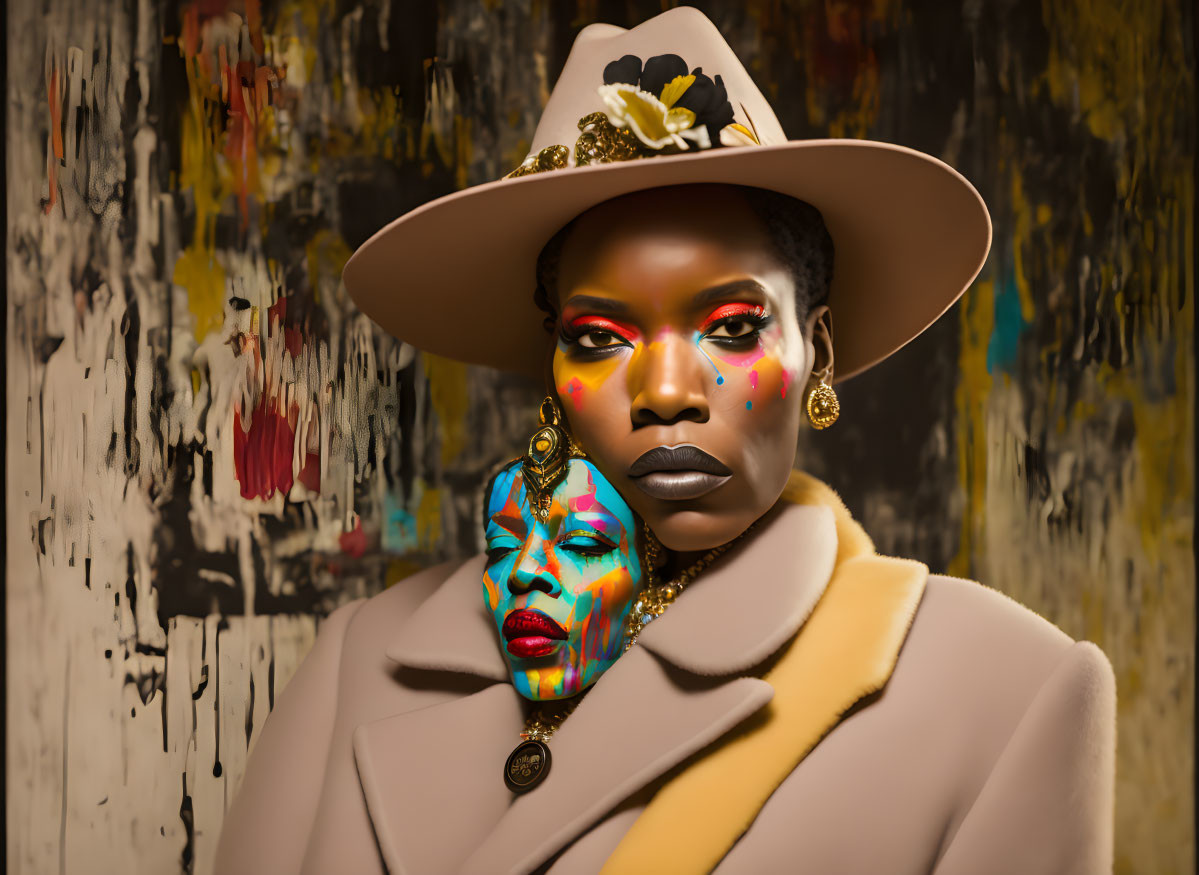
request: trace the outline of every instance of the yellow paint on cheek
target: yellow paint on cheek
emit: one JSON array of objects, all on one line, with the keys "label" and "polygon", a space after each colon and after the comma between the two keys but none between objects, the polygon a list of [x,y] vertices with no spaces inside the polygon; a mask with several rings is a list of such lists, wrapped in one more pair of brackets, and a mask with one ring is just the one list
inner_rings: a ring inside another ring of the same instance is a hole
[{"label": "yellow paint on cheek", "polygon": [[583,408],[589,396],[609,379],[620,365],[624,357],[613,355],[591,361],[572,360],[566,354],[558,353],[555,357],[553,366],[555,383],[559,397],[565,403],[577,410]]}]

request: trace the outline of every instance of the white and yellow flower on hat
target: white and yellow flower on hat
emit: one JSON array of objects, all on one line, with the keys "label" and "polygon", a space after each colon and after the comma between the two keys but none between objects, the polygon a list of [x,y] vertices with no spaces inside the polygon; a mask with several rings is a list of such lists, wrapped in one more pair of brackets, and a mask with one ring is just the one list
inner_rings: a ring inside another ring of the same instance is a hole
[{"label": "white and yellow flower on hat", "polygon": [[709,78],[698,67],[689,72],[686,63],[677,55],[666,54],[649,58],[643,66],[639,57],[627,55],[607,65],[604,71],[604,84],[598,88],[610,122],[616,128],[630,130],[644,146],[651,150],[686,151],[707,149],[713,146],[758,145],[758,139],[749,129],[733,120],[733,111],[721,77]]},{"label": "white and yellow flower on hat", "polygon": [[706,127],[695,127],[696,115],[691,109],[674,105],[678,98],[696,80],[693,75],[676,77],[664,90],[661,99],[629,83],[617,83],[600,86],[599,92],[606,106],[608,118],[616,128],[629,128],[645,146],[658,151],[671,145],[681,150],[689,149],[688,140],[698,149],[710,148],[711,141]]}]

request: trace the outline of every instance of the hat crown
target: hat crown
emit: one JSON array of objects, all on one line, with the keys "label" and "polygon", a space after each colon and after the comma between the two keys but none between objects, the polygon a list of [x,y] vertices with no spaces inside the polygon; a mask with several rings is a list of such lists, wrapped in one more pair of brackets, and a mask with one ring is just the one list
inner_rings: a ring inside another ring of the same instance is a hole
[{"label": "hat crown", "polygon": [[[662,13],[629,30],[608,24],[593,24],[583,28],[577,36],[536,128],[530,156],[545,148],[561,144],[571,148],[579,134],[579,120],[591,113],[605,111],[605,105],[599,91],[606,65],[627,55],[634,55],[644,62],[655,56],[673,54],[682,58],[690,72],[699,68],[709,78],[721,77],[737,122],[752,130],[763,145],[786,142],[786,137],[773,110],[718,29],[701,11],[690,7],[679,7]],[[572,149],[568,164],[575,165]]]}]

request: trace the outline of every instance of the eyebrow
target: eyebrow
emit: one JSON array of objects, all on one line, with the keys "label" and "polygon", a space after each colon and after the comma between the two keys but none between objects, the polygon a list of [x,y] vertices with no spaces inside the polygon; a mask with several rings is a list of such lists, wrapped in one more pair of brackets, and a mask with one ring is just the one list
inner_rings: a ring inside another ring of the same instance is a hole
[{"label": "eyebrow", "polygon": [[[706,289],[696,294],[691,302],[693,306],[700,307],[710,302],[738,294],[753,293],[769,300],[770,296],[768,290],[760,283],[753,279],[746,278],[723,283]],[[567,308],[576,308],[597,313],[622,314],[627,313],[629,308],[627,303],[621,300],[593,295],[579,295],[569,298],[563,305],[564,312]]]},{"label": "eyebrow", "polygon": [[615,299],[589,295],[578,295],[568,299],[563,306],[564,311],[567,307],[574,307],[600,313],[626,313],[629,307],[625,302]]},{"label": "eyebrow", "polygon": [[741,279],[722,284],[706,289],[695,296],[693,303],[698,306],[723,298],[738,294],[750,292],[760,295],[769,301],[769,294],[766,288],[756,280],[750,279]]}]

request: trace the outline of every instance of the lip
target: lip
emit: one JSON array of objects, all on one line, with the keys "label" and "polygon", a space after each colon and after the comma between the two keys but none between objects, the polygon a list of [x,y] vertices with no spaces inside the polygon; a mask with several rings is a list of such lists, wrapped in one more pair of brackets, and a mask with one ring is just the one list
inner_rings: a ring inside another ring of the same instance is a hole
[{"label": "lip", "polygon": [[730,479],[732,471],[716,458],[693,445],[686,444],[674,447],[660,446],[649,450],[632,463],[627,473],[633,483],[647,495],[662,500],[679,501],[696,499],[716,489]]},{"label": "lip", "polygon": [[677,501],[696,499],[714,490],[729,480],[731,476],[724,476],[691,470],[682,471],[658,471],[633,478],[632,482],[645,493],[654,498]]},{"label": "lip", "polygon": [[506,641],[506,650],[515,656],[529,658],[547,655],[557,647],[559,643],[567,638],[567,633],[558,623],[540,611],[525,609],[521,609],[512,612],[505,618],[501,632]]},{"label": "lip", "polygon": [[628,471],[628,476],[635,478],[659,472],[676,472],[701,473],[726,478],[732,475],[732,471],[718,459],[693,445],[686,444],[675,447],[659,446],[646,452],[633,462]]}]

